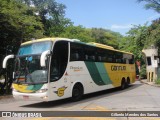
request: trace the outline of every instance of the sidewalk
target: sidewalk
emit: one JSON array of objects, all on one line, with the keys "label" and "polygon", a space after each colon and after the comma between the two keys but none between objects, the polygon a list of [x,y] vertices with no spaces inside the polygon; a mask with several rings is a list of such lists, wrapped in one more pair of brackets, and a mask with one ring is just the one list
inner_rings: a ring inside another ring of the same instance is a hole
[{"label": "sidewalk", "polygon": [[14,96],[12,95],[0,95],[0,100],[6,98],[12,98]]},{"label": "sidewalk", "polygon": [[141,79],[140,82],[143,83],[153,86],[160,87],[160,85],[155,84],[155,82],[147,82],[147,79]]}]

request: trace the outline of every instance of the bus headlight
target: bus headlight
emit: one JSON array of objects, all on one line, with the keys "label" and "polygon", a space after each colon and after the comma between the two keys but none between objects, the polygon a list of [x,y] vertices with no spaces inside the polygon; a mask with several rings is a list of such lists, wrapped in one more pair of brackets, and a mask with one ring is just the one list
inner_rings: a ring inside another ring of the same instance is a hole
[{"label": "bus headlight", "polygon": [[43,93],[47,91],[49,89],[41,89],[37,91],[35,92],[37,93]]},{"label": "bus headlight", "polygon": [[12,88],[12,89],[14,92],[18,92],[16,89]]}]

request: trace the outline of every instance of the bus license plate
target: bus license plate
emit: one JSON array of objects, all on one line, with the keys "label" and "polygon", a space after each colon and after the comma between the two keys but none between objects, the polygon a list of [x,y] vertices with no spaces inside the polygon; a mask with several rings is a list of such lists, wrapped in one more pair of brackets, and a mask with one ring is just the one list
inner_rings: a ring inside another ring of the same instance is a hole
[{"label": "bus license plate", "polygon": [[29,99],[29,96],[23,96],[23,99],[27,99],[25,100]]}]

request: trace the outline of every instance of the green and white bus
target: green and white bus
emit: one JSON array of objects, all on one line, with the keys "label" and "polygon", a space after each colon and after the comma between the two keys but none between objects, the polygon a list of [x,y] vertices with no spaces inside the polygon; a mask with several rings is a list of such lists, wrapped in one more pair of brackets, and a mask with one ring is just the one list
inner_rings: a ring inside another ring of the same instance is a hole
[{"label": "green and white bus", "polygon": [[6,68],[7,62],[11,57],[15,59],[14,65],[15,65],[13,73],[13,96],[17,99],[38,100],[43,101],[47,101],[58,100],[71,97],[74,100],[80,100],[83,95],[90,93],[104,90],[116,87],[120,87],[123,89],[130,84],[135,82],[135,73],[134,54],[117,50],[110,46],[105,45],[97,43],[85,43],[75,39],[59,38],[46,38],[42,39],[39,39],[22,43],[18,52],[17,55],[9,55],[4,58],[3,63],[3,68]]}]

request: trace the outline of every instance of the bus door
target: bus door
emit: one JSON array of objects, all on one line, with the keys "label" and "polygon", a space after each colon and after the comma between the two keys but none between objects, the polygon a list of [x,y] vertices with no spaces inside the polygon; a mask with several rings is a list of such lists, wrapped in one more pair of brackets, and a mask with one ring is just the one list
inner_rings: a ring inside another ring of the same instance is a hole
[{"label": "bus door", "polygon": [[65,96],[66,90],[68,87],[68,91],[70,86],[69,78],[68,74],[66,70],[68,62],[68,42],[66,41],[57,41],[54,46],[53,48],[53,52],[51,57],[50,74],[50,86],[52,90],[51,89],[52,94],[54,92],[55,94],[56,92],[59,97]]}]

